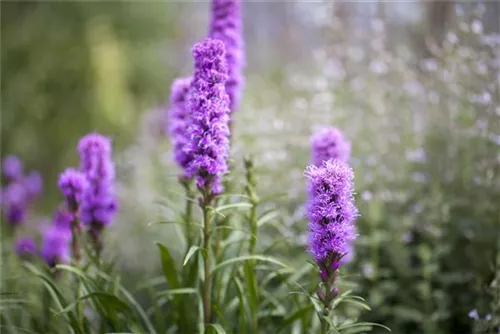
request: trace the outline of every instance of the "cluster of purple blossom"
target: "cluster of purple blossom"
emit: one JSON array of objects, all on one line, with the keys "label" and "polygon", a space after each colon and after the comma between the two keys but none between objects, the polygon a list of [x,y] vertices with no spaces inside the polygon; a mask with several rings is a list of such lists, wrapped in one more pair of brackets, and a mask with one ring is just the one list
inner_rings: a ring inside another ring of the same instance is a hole
[{"label": "cluster of purple blossom", "polygon": [[242,34],[241,2],[234,0],[213,0],[212,5],[212,18],[209,30],[209,37],[194,46],[192,52],[195,64],[193,76],[175,80],[171,88],[170,108],[168,112],[168,132],[171,137],[174,150],[174,157],[179,166],[183,169],[183,179],[188,180],[196,177],[198,188],[206,193],[217,194],[223,191],[222,182],[222,177],[228,170],[227,160],[229,155],[230,119],[230,114],[236,110],[239,104],[243,84],[244,46]]},{"label": "cluster of purple blossom", "polygon": [[338,289],[333,286],[337,277],[340,265],[350,260],[353,254],[353,241],[357,238],[355,222],[358,214],[353,197],[353,182],[354,174],[347,162],[350,156],[351,146],[340,131],[334,128],[326,128],[312,136],[312,165],[306,168],[305,175],[308,180],[309,199],[308,203],[309,233],[309,249],[320,269],[320,276],[325,287],[325,291],[318,291],[318,296],[327,308],[338,293]]},{"label": "cluster of purple blossom", "polygon": [[[81,163],[79,169],[69,168],[61,173],[58,182],[58,186],[64,197],[65,201],[56,211],[51,225],[44,229],[40,254],[47,264],[52,267],[59,263],[68,263],[71,257],[78,261],[80,252],[79,245],[76,241],[83,227],[87,228],[98,253],[102,249],[101,233],[104,227],[110,224],[117,210],[117,202],[114,191],[115,170],[111,155],[112,151],[110,139],[96,133],[92,133],[81,138],[78,147]],[[16,242],[15,251],[21,256],[37,254],[37,248],[34,240],[28,237],[22,237]]]},{"label": "cluster of purple blossom", "polygon": [[27,220],[30,204],[42,193],[43,185],[43,181],[38,171],[32,171],[25,176],[23,165],[20,159],[13,154],[4,158],[2,165],[3,176],[4,180],[0,200],[1,209],[5,220],[12,228],[23,223]]},{"label": "cluster of purple blossom", "polygon": [[[232,0],[213,0],[212,5],[212,21],[210,27],[210,37],[195,46],[192,51],[195,62],[194,77],[179,78],[173,82],[168,117],[168,130],[173,144],[174,158],[183,171],[183,179],[197,178],[197,186],[202,191],[218,194],[223,191],[221,179],[228,169],[227,160],[229,154],[230,116],[239,102],[243,80],[241,72],[244,64],[243,40],[241,34],[241,23],[240,2]],[[310,251],[320,267],[323,280],[333,279],[340,264],[346,262],[352,254],[353,246],[352,242],[356,237],[355,221],[357,212],[352,193],[353,172],[347,163],[352,147],[340,131],[334,128],[327,128],[312,137],[312,165],[306,169],[306,176],[309,181],[309,201],[308,208],[310,235],[309,239]]]}]

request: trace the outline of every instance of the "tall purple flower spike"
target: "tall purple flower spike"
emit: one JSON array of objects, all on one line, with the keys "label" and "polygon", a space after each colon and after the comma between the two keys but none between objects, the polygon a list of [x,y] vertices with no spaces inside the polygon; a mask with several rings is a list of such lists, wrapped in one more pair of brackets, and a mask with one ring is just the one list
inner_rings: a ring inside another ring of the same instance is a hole
[{"label": "tall purple flower spike", "polygon": [[83,173],[73,168],[67,168],[60,176],[58,181],[58,185],[61,191],[65,198],[67,205],[71,212],[76,212],[78,209],[83,198],[84,194],[88,187],[88,181]]},{"label": "tall purple flower spike", "polygon": [[351,144],[344,136],[340,130],[332,127],[322,129],[311,137],[311,151],[312,155],[311,159],[313,164],[317,166],[321,166],[323,162],[332,159],[337,159],[346,162],[349,160],[351,152]]},{"label": "tall purple flower spike", "polygon": [[168,133],[170,136],[174,150],[174,158],[177,163],[183,170],[186,176],[186,169],[193,158],[185,152],[186,144],[190,141],[186,131],[189,125],[188,98],[192,77],[177,78],[172,84],[170,100],[170,106],[168,112]]},{"label": "tall purple flower spike", "polygon": [[64,264],[69,262],[70,258],[70,241],[71,237],[67,230],[63,227],[54,224],[54,225],[48,227],[43,233],[43,237],[41,251],[41,256],[50,267],[53,267],[58,264]]},{"label": "tall purple flower spike", "polygon": [[226,58],[229,78],[225,84],[226,90],[230,98],[229,108],[231,113],[235,111],[238,107],[241,99],[244,82],[243,70],[245,65],[243,30],[243,26],[241,10],[241,2],[238,0],[212,0],[212,17],[209,30],[209,37],[223,41],[226,51]]},{"label": "tall purple flower spike", "polygon": [[87,179],[88,185],[87,189],[82,195],[80,218],[83,224],[88,225],[97,225],[101,227],[110,224],[117,210],[117,203],[114,192],[115,170],[111,155],[111,139],[96,133],[85,135],[78,144],[78,149],[81,161],[81,169]]},{"label": "tall purple flower spike", "polygon": [[195,64],[194,76],[191,85],[189,100],[189,109],[191,116],[191,122],[187,131],[190,140],[186,147],[186,153],[193,158],[186,171],[188,177],[197,176],[197,187],[218,195],[223,190],[222,177],[228,170],[227,160],[229,155],[229,137],[230,133],[228,123],[229,118],[228,111],[229,99],[224,86],[227,79],[227,70],[224,43],[219,40],[208,38],[202,42],[195,45],[192,50]]},{"label": "tall purple flower spike", "polygon": [[[311,138],[311,163],[317,166],[321,166],[326,161],[332,159],[337,159],[347,163],[351,153],[351,144],[344,136],[342,132],[336,128],[332,127],[327,127],[314,134]],[[353,257],[354,248],[353,241],[349,245],[349,251],[340,261],[341,265],[350,262]]]},{"label": "tall purple flower spike", "polygon": [[308,205],[309,231],[309,250],[322,271],[329,273],[331,265],[337,263],[349,252],[350,244],[357,236],[354,223],[358,213],[353,197],[353,171],[346,163],[340,160],[330,159],[318,167],[313,165],[307,168],[305,174],[309,182],[309,200]]}]

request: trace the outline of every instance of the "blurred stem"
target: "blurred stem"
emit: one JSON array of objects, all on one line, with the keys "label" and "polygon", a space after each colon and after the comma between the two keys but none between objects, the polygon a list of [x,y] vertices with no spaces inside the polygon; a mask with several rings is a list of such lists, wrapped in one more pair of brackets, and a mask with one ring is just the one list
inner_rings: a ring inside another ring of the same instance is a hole
[{"label": "blurred stem", "polygon": [[194,194],[191,188],[191,180],[181,177],[180,182],[184,188],[186,197],[184,217],[185,228],[186,240],[188,247],[188,249],[191,244],[192,238],[192,228],[191,224],[192,216],[192,211]]},{"label": "blurred stem", "polygon": [[249,199],[251,206],[252,204],[249,215],[249,220],[251,236],[249,244],[249,253],[254,254],[258,229],[256,215],[257,210],[257,206],[259,202],[259,199],[256,193],[256,178],[255,178],[253,161],[249,158],[245,158],[244,160],[246,183],[245,192]]},{"label": "blurred stem", "polygon": [[[244,161],[245,173],[246,181],[245,192],[249,199],[251,206],[248,218],[250,229],[249,254],[253,255],[255,251],[256,242],[258,230],[257,219],[257,207],[259,203],[259,199],[256,193],[256,179],[254,175],[254,168],[252,158],[245,158]],[[255,290],[256,305],[251,304],[251,320],[252,332],[255,333],[258,331],[258,289],[255,275],[246,275],[247,283],[254,292]],[[248,271],[255,273],[254,267],[255,269],[256,261],[250,261],[245,265],[249,266]]]},{"label": "blurred stem", "polygon": [[204,273],[203,296],[203,315],[205,327],[210,323],[211,317],[211,284],[210,261],[210,223],[209,206],[212,200],[212,196],[208,191],[204,191],[202,201],[203,223],[203,241],[204,263]]},{"label": "blurred stem", "polygon": [[[74,211],[74,218],[71,223],[71,228],[72,238],[71,242],[72,254],[74,264],[78,269],[80,262],[81,257],[80,242],[80,227],[78,219],[76,218],[76,214]],[[75,274],[76,284],[76,306],[78,323],[80,327],[79,330],[83,333],[85,332],[84,327],[84,321],[83,306],[81,300],[81,281],[79,276]]]}]

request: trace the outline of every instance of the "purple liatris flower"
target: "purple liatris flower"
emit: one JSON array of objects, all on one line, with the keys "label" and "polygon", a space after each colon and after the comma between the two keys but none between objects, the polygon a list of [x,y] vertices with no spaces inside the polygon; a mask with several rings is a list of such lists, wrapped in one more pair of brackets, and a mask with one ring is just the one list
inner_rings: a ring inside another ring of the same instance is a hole
[{"label": "purple liatris flower", "polygon": [[56,225],[48,227],[43,234],[43,238],[41,250],[41,255],[47,264],[51,267],[53,267],[57,264],[68,263],[70,258],[70,236],[65,228],[62,228]]},{"label": "purple liatris flower", "polygon": [[99,134],[93,133],[85,136],[81,139],[78,145],[81,161],[81,168],[88,181],[88,185],[82,197],[80,215],[82,223],[89,225],[109,225],[117,210],[117,204],[114,191],[115,170],[111,155],[111,140],[108,138]]},{"label": "purple liatris flower", "polygon": [[171,88],[170,105],[168,112],[168,132],[171,138],[174,150],[174,158],[178,165],[184,170],[187,168],[191,160],[190,155],[186,153],[185,148],[189,140],[186,131],[189,124],[189,115],[187,103],[188,95],[191,83],[191,77],[187,77],[185,78],[179,78],[174,81]]},{"label": "purple liatris flower", "polygon": [[229,106],[230,112],[234,112],[238,107],[242,93],[242,88],[244,83],[243,70],[245,64],[244,49],[244,43],[242,29],[241,1],[237,0],[212,0],[212,18],[210,26],[209,35],[212,38],[221,40],[225,44],[226,53],[225,55],[227,63],[229,77],[225,84],[226,90],[230,99],[230,104]]},{"label": "purple liatris flower", "polygon": [[191,123],[187,130],[189,142],[186,146],[186,153],[193,158],[186,171],[188,177],[197,176],[197,187],[215,194],[222,192],[223,188],[221,183],[223,174],[228,170],[227,160],[229,155],[229,144],[228,107],[229,99],[224,86],[227,79],[227,70],[224,44],[219,40],[208,38],[202,42],[195,45],[192,51],[195,63],[195,69],[189,99],[189,109],[191,116]]},{"label": "purple liatris flower", "polygon": [[72,168],[68,168],[61,174],[58,181],[58,185],[65,198],[67,204],[70,211],[75,212],[78,210],[79,206],[84,194],[88,187],[88,182],[84,174],[77,170]]},{"label": "purple liatris flower", "polygon": [[4,158],[2,164],[2,171],[5,178],[11,181],[19,179],[23,176],[23,165],[21,161],[18,157],[13,155],[9,155]]},{"label": "purple liatris flower", "polygon": [[309,200],[308,205],[309,231],[309,250],[321,269],[323,275],[329,275],[334,271],[331,266],[338,266],[341,258],[349,252],[351,242],[357,237],[354,223],[358,213],[353,197],[353,171],[346,163],[340,160],[329,159],[320,166],[311,165],[307,168],[305,174],[309,182]]},{"label": "purple liatris flower", "polygon": [[332,159],[337,159],[347,163],[350,156],[351,150],[351,146],[350,141],[346,140],[342,132],[335,128],[328,127],[315,134],[311,138],[312,154],[311,159],[313,164],[317,166],[321,166],[323,162]]},{"label": "purple liatris flower", "polygon": [[111,139],[97,133],[92,133],[86,135],[80,139],[78,146],[78,151],[80,155],[81,163],[81,169],[93,186],[104,181],[113,181],[115,176],[114,164],[112,163],[111,156],[112,149],[111,146]]},{"label": "purple liatris flower", "polygon": [[55,212],[53,220],[53,225],[57,227],[60,231],[61,233],[65,233],[68,237],[71,237],[71,224],[75,216],[71,213],[60,209]]},{"label": "purple liatris flower", "polygon": [[23,257],[27,255],[37,254],[37,249],[36,245],[34,241],[31,237],[24,237],[19,239],[18,239],[15,244],[15,251],[19,256]]}]

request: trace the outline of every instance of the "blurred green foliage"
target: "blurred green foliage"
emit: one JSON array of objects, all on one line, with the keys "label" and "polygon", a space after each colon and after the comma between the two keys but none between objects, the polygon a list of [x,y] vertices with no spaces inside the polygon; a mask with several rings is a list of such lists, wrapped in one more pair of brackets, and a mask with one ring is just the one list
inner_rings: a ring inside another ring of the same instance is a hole
[{"label": "blurred green foliage", "polygon": [[1,80],[2,100],[1,149],[2,155],[11,153],[19,155],[29,167],[40,169],[44,176],[47,190],[43,200],[46,208],[53,206],[56,200],[55,181],[63,167],[77,164],[74,148],[79,138],[86,133],[96,131],[112,136],[118,149],[130,143],[137,129],[136,125],[141,113],[165,100],[169,94],[168,84],[175,70],[164,63],[165,52],[172,43],[171,35],[176,34],[173,5],[167,2],[152,2],[145,6],[139,2],[1,2]]}]

